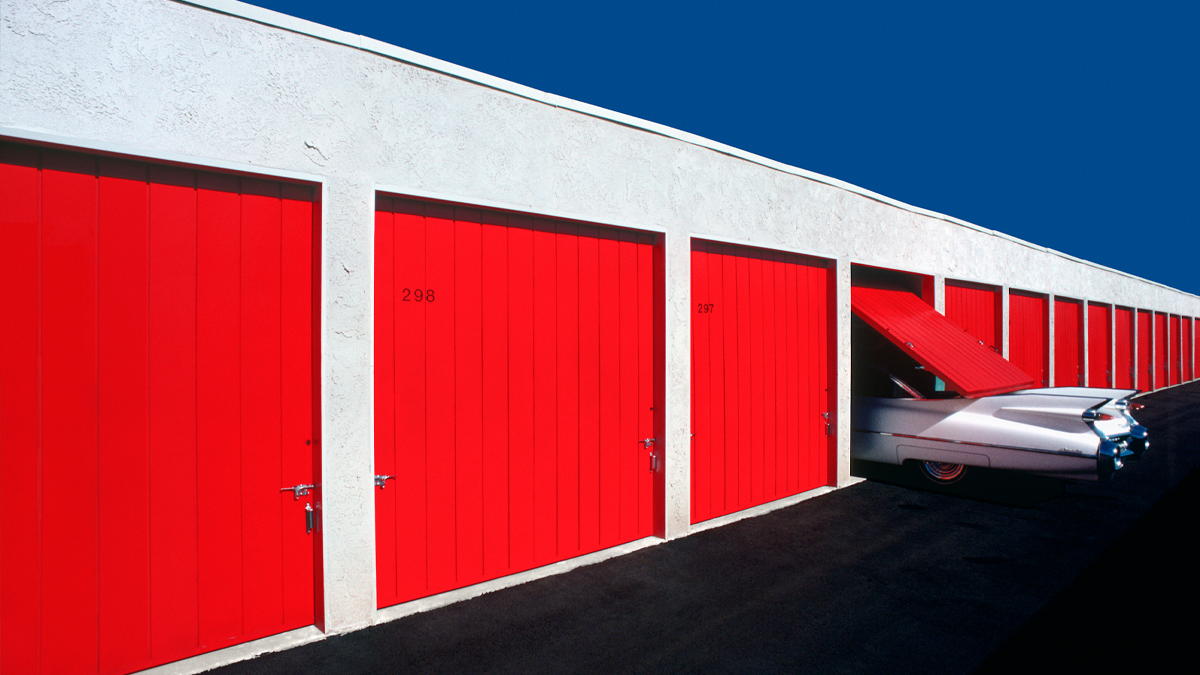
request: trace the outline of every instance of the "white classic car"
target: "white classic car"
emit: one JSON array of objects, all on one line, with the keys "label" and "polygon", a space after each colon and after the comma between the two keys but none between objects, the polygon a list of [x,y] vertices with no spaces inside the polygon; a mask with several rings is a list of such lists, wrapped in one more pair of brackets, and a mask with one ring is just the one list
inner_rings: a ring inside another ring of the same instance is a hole
[{"label": "white classic car", "polygon": [[[1149,447],[1148,432],[1131,415],[1142,406],[1132,401],[1138,390],[1076,387],[1032,388],[1033,380],[956,326],[948,329],[938,321],[950,323],[909,292],[854,288],[853,296],[851,458],[899,465],[913,461],[924,476],[937,483],[950,483],[961,479],[971,466],[1014,470],[1074,480],[1106,480],[1129,459],[1139,457]],[[896,315],[910,317],[907,326],[896,320]]]}]

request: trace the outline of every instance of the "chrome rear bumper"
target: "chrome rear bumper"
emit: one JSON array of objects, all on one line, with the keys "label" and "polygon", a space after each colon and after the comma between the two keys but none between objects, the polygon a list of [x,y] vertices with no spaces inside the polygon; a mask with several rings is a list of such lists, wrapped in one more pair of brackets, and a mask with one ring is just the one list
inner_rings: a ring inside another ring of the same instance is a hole
[{"label": "chrome rear bumper", "polygon": [[1112,474],[1123,467],[1125,459],[1136,458],[1135,453],[1129,449],[1129,437],[1122,437],[1118,438],[1101,440],[1097,454],[1097,468],[1100,481],[1105,482],[1111,479]]}]

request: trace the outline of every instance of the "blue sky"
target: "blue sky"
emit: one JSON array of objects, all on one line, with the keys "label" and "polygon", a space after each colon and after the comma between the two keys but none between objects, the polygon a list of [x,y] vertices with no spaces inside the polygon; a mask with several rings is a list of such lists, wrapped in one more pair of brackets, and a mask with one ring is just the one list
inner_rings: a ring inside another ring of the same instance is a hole
[{"label": "blue sky", "polygon": [[1152,280],[1199,295],[1200,217],[1196,201],[1200,180],[1200,2],[985,2],[941,1],[739,2],[610,0],[604,3],[442,0],[438,3],[282,0],[252,0],[254,4],[380,40],[545,91],[664,124]]}]

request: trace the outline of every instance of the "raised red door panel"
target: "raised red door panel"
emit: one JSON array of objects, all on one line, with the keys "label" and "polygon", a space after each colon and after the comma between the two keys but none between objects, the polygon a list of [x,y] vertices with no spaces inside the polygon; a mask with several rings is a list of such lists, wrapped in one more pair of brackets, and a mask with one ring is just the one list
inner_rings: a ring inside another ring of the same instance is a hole
[{"label": "raised red door panel", "polygon": [[1055,367],[1054,386],[1083,386],[1083,309],[1079,301],[1056,298],[1054,303],[1055,319],[1054,361]]},{"label": "raised red door panel", "polygon": [[994,287],[966,282],[947,281],[945,287],[945,314],[946,318],[995,351],[1001,354],[1002,330],[1002,307],[1000,290]]},{"label": "raised red door panel", "polygon": [[653,240],[647,235],[489,211],[379,197],[376,212],[376,322],[375,341],[376,469],[382,475],[394,475],[376,495],[377,600],[380,608],[566,559],[654,534],[653,475],[644,439],[654,437]]},{"label": "raised red door panel", "polygon": [[826,262],[795,255],[699,241],[692,244],[692,407],[693,413],[692,522],[702,521],[828,484],[830,439],[826,434],[822,413],[829,412],[828,271]]},{"label": "raised red door panel", "polygon": [[1112,387],[1112,367],[1110,363],[1112,351],[1111,330],[1111,306],[1088,303],[1087,307],[1088,317],[1088,386],[1095,387]]},{"label": "raised red door panel", "polygon": [[1114,386],[1118,388],[1130,388],[1134,386],[1134,365],[1135,361],[1134,348],[1134,326],[1133,309],[1118,307],[1115,310],[1115,330],[1114,341],[1115,345],[1114,378]]},{"label": "raised red door panel", "polygon": [[1011,291],[1009,297],[1009,360],[1035,379],[1035,386],[1043,387],[1050,386],[1049,373],[1049,327],[1048,300],[1046,296],[1015,291]]},{"label": "raised red door panel", "polygon": [[1155,389],[1167,386],[1169,381],[1169,377],[1171,353],[1168,334],[1168,315],[1160,313],[1154,313],[1154,333],[1155,351],[1154,355],[1155,371]]},{"label": "raised red door panel", "polygon": [[0,333],[0,462],[5,478],[0,526],[0,670],[7,672],[125,673],[313,623],[313,540],[305,530],[303,504],[280,492],[280,479],[312,482],[312,200],[311,189],[12,145],[0,145],[0,308],[7,328]]},{"label": "raised red door panel", "polygon": [[1171,385],[1176,385],[1181,382],[1182,360],[1181,333],[1181,321],[1179,316],[1172,314],[1169,318],[1169,351],[1170,371],[1169,376]]},{"label": "raised red door panel", "polygon": [[851,308],[854,314],[907,354],[915,359],[930,372],[945,381],[947,387],[969,398],[974,398],[1030,388],[1034,383],[1027,374],[922,302],[915,294],[900,289],[855,285],[852,291]]},{"label": "raised red door panel", "polygon": [[1153,323],[1151,311],[1138,310],[1136,317],[1136,339],[1137,343],[1136,354],[1136,371],[1137,375],[1135,386],[1142,391],[1150,391],[1154,389],[1154,381],[1153,338],[1152,329]]}]

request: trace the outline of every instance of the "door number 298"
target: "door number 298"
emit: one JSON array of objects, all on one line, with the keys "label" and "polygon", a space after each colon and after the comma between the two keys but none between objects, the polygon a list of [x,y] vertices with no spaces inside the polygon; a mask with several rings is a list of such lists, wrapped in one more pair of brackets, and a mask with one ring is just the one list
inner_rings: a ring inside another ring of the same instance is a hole
[{"label": "door number 298", "polygon": [[402,297],[402,301],[409,302],[435,302],[435,289],[412,289],[404,288],[401,293]]}]

